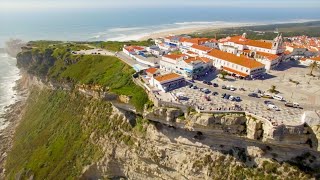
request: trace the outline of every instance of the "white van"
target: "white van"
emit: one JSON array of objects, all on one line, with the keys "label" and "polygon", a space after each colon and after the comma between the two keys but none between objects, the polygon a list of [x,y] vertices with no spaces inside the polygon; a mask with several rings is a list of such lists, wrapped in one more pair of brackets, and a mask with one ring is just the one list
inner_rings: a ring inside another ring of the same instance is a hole
[{"label": "white van", "polygon": [[281,110],[276,106],[272,104],[268,104],[268,108],[272,110],[279,111]]},{"label": "white van", "polygon": [[284,101],[284,98],[282,96],[278,95],[274,95],[271,97],[274,97],[272,98],[280,101]]}]

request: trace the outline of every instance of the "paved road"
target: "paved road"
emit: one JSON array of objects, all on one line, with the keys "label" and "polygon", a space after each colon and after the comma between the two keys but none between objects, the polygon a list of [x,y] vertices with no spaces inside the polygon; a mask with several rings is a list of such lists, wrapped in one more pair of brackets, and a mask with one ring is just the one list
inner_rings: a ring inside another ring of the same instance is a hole
[{"label": "paved road", "polygon": [[118,52],[114,55],[124,62],[130,66],[133,67],[133,65],[137,64],[137,62],[131,58],[131,57],[127,55],[123,52]]}]

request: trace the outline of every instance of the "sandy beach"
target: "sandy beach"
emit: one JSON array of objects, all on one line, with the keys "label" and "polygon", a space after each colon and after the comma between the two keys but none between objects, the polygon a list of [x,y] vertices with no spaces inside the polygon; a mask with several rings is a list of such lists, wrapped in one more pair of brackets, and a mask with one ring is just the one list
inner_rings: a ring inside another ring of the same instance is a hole
[{"label": "sandy beach", "polygon": [[243,27],[248,26],[255,25],[259,25],[257,24],[221,24],[219,25],[209,26],[191,27],[181,28],[177,29],[173,29],[165,30],[157,32],[151,33],[139,39],[140,40],[146,40],[151,38],[152,39],[163,37],[170,35],[179,35],[184,34],[199,33],[203,32],[210,31],[227,28]]}]

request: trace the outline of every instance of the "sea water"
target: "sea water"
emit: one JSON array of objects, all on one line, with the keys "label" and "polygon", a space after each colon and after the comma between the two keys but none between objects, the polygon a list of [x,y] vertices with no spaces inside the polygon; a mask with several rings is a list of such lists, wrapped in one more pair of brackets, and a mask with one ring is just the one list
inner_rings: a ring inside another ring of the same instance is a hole
[{"label": "sea water", "polygon": [[0,131],[8,125],[4,120],[2,117],[7,109],[9,109],[7,107],[15,102],[16,102],[17,98],[16,93],[14,89],[15,83],[20,77],[19,74],[19,70],[16,66],[16,59],[11,57],[7,54],[3,53],[0,53]]}]

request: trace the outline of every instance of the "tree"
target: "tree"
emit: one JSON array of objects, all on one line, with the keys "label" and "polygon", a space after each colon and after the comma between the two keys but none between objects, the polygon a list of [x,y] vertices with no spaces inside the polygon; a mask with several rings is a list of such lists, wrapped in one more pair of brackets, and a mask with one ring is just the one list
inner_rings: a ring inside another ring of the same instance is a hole
[{"label": "tree", "polygon": [[313,63],[309,65],[310,71],[311,72],[307,75],[314,76],[313,73],[314,70],[316,69],[320,69],[320,65],[315,61]]},{"label": "tree", "polygon": [[229,75],[228,74],[228,72],[221,70],[219,74],[221,75],[221,79],[225,79],[225,76]]},{"label": "tree", "polygon": [[276,90],[276,86],[274,85],[272,85],[270,89],[268,91],[272,93],[280,93],[278,92],[280,91]]}]

